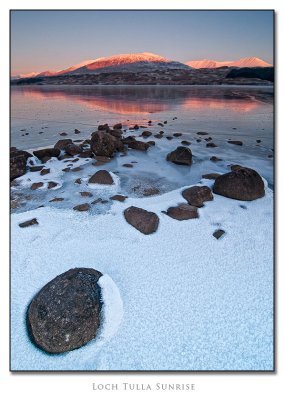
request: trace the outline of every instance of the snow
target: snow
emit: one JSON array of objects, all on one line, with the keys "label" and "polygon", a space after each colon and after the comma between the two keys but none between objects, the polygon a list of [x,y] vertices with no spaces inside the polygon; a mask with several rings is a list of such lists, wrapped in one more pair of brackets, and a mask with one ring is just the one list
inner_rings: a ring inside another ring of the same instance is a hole
[{"label": "snow", "polygon": [[[160,212],[185,200],[181,197],[182,187],[157,196],[144,198],[130,197],[123,203],[113,202],[108,210],[102,214],[79,213],[72,210],[46,207],[13,214],[11,218],[11,333],[11,370],[272,370],[273,363],[273,192],[266,186],[266,196],[252,202],[243,202],[214,195],[214,199],[199,210],[200,219],[177,221]],[[98,337],[82,348],[62,355],[49,355],[36,348],[28,338],[25,321],[27,306],[35,294],[48,282],[56,276],[74,267],[98,269],[104,275],[99,281],[104,301],[102,327]],[[137,206],[156,213],[161,220],[156,234],[145,236],[126,222],[122,211],[129,206]],[[18,224],[31,218],[37,218],[39,225],[21,229]],[[216,229],[223,229],[226,233],[217,241],[212,235]],[[212,185],[212,181],[202,179],[200,184]]]}]

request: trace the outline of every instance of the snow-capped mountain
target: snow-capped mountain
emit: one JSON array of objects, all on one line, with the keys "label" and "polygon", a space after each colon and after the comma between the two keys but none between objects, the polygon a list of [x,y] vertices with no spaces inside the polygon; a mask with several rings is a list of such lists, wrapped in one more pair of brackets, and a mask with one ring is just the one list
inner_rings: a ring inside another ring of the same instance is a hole
[{"label": "snow-capped mountain", "polygon": [[190,67],[182,63],[175,61],[170,60],[164,57],[148,52],[143,53],[127,54],[112,55],[114,56],[99,58],[94,61],[94,62],[72,71],[73,74],[86,74],[104,72],[120,72],[125,71],[130,72],[154,70],[177,69],[190,69]]},{"label": "snow-capped mountain", "polygon": [[195,60],[186,62],[186,65],[191,66],[191,67],[196,69],[205,68],[217,68],[225,66],[234,67],[268,67],[272,66],[272,65],[259,58],[255,57],[245,57],[247,58],[242,58],[238,60],[232,61],[218,61],[205,59],[203,60]]}]

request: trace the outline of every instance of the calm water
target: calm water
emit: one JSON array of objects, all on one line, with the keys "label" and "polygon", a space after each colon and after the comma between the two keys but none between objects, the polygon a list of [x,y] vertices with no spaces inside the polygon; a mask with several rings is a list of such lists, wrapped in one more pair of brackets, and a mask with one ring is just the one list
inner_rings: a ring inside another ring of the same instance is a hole
[{"label": "calm water", "polygon": [[[98,123],[109,123],[122,122],[128,126],[134,123],[145,124],[149,119],[155,122],[168,120],[166,133],[182,131],[190,133],[205,130],[215,135],[224,135],[232,137],[257,138],[263,139],[266,145],[272,147],[273,137],[273,89],[269,87],[218,87],[198,86],[191,87],[183,86],[69,86],[29,86],[25,87],[12,87],[11,94],[11,144],[23,149],[53,144],[58,138],[58,133],[65,131],[71,138],[75,128],[81,130],[81,137],[89,137],[90,133],[95,130]],[[178,118],[173,122],[173,116]]]}]

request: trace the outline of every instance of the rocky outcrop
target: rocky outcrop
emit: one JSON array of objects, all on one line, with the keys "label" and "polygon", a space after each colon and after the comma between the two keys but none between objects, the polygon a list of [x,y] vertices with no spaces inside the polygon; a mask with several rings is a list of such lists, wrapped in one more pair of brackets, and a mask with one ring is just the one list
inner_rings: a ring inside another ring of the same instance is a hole
[{"label": "rocky outcrop", "polygon": [[22,150],[18,150],[14,147],[10,148],[10,180],[12,180],[25,174],[27,169],[27,166],[26,166],[28,158],[32,157],[32,154]]},{"label": "rocky outcrop", "polygon": [[194,186],[187,189],[186,189],[182,192],[182,196],[187,200],[189,204],[193,206],[200,207],[204,206],[204,202],[213,200],[213,196],[212,192],[210,188],[206,186]]},{"label": "rocky outcrop", "polygon": [[49,159],[53,157],[59,157],[60,153],[60,150],[57,148],[46,148],[44,149],[33,151],[33,154],[43,162],[45,162]]},{"label": "rocky outcrop", "polygon": [[240,200],[249,201],[257,199],[263,197],[265,194],[264,184],[261,177],[255,170],[243,167],[237,166],[239,167],[230,172],[222,175],[218,177],[215,181],[213,188],[213,192],[220,195],[230,198]]},{"label": "rocky outcrop", "polygon": [[69,145],[73,143],[71,139],[64,139],[57,141],[57,142],[54,146],[55,149],[63,150]]},{"label": "rocky outcrop", "polygon": [[186,147],[182,146],[178,146],[177,149],[168,154],[166,158],[167,160],[179,165],[186,165],[190,166],[192,163],[192,153],[190,149]]},{"label": "rocky outcrop", "polygon": [[159,223],[159,219],[157,215],[156,214],[137,207],[132,206],[124,210],[124,216],[127,222],[142,233],[147,235],[150,234],[154,233],[158,228]]},{"label": "rocky outcrop", "polygon": [[91,149],[95,155],[100,156],[112,157],[115,151],[123,151],[124,147],[122,141],[119,139],[106,132],[102,131],[97,131],[92,134],[91,143]]},{"label": "rocky outcrop", "polygon": [[28,307],[27,316],[27,327],[31,338],[36,345],[43,350],[49,353],[62,353],[79,348],[95,338],[100,325],[100,313],[102,305],[101,300],[101,290],[98,281],[102,274],[98,271],[94,269],[84,268],[74,268],[60,275],[45,285],[33,299]]}]

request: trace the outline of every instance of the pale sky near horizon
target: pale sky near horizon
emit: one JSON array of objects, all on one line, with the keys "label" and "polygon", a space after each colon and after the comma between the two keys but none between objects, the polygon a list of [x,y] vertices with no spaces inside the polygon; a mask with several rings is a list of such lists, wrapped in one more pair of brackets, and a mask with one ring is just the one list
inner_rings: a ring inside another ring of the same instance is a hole
[{"label": "pale sky near horizon", "polygon": [[30,11],[11,11],[11,67],[12,75],[49,70],[57,70],[65,68],[85,60],[108,56],[123,53],[150,52],[178,61],[184,62],[197,59],[234,60],[244,57],[255,56],[273,64],[273,11],[131,11]]}]

